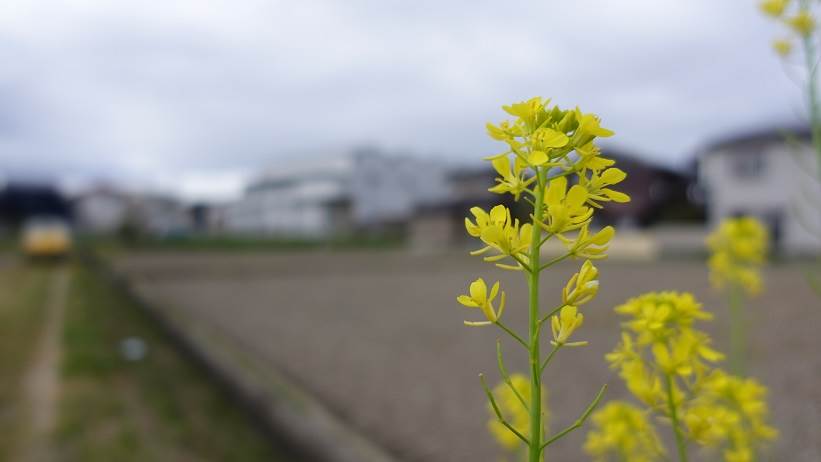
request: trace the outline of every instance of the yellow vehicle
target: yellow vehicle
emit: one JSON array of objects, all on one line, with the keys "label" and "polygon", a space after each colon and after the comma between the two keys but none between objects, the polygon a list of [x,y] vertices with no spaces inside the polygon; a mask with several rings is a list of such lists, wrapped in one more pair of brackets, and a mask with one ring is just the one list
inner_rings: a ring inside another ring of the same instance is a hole
[{"label": "yellow vehicle", "polygon": [[30,257],[60,257],[65,256],[70,252],[72,245],[72,239],[70,230],[66,222],[60,218],[46,217],[30,219],[24,225],[21,232],[22,248],[24,254]]}]

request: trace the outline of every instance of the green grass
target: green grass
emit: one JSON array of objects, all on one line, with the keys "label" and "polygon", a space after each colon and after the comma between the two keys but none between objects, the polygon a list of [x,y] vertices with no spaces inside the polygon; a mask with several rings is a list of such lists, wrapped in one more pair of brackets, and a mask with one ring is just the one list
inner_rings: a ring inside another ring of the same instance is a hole
[{"label": "green grass", "polygon": [[21,404],[21,381],[33,356],[43,324],[45,304],[46,288],[48,283],[49,269],[45,267],[37,267],[24,265],[15,260],[0,262],[0,460],[9,460],[21,438],[26,416],[25,410]]},{"label": "green grass", "polygon": [[[216,387],[198,366],[187,363],[140,308],[122,296],[120,292],[85,269],[77,269],[73,274],[64,327],[62,373],[63,382],[57,440],[58,451],[66,460],[89,462],[165,460],[238,461],[285,461],[245,415]],[[130,362],[121,357],[119,343],[127,337],[138,337],[147,343],[149,353],[142,361]]]},{"label": "green grass", "polygon": [[110,238],[104,239],[95,239],[83,238],[81,243],[110,253],[121,249],[161,251],[218,251],[241,252],[272,251],[294,251],[318,249],[329,250],[359,249],[363,250],[372,249],[376,250],[397,248],[404,244],[404,240],[399,237],[340,237],[322,240],[316,239],[283,238],[269,237],[215,236],[192,236],[163,237],[141,237],[128,240]]}]

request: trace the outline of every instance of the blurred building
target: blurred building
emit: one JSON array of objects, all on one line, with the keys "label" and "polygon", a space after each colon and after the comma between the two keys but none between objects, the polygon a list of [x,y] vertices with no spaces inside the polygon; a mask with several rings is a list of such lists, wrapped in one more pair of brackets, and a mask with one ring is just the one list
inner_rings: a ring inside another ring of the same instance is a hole
[{"label": "blurred building", "polygon": [[698,178],[705,195],[709,224],[714,227],[724,218],[745,215],[755,216],[769,225],[775,248],[789,254],[821,251],[821,188],[819,184],[816,154],[810,143],[810,132],[808,128],[787,128],[762,130],[739,134],[712,143],[703,148],[698,155]]},{"label": "blurred building", "polygon": [[509,207],[515,215],[518,205],[510,194],[502,195],[489,192],[488,188],[495,184],[496,173],[488,164],[481,168],[476,167],[453,170],[447,176],[450,193],[446,200],[425,204],[417,208],[414,219],[412,220],[409,234],[411,247],[418,251],[437,250],[457,246],[465,246],[471,240],[465,231],[465,217],[472,217],[470,209],[476,206],[487,210],[500,203]]},{"label": "blurred building", "polygon": [[105,186],[98,186],[80,194],[73,199],[77,227],[80,232],[91,234],[110,234],[120,231],[125,225],[129,217],[130,201],[127,195],[113,188]]},{"label": "blurred building", "polygon": [[632,199],[627,203],[610,203],[595,215],[602,224],[607,224],[645,228],[661,223],[703,223],[705,218],[703,206],[697,196],[697,176],[694,168],[675,169],[659,163],[650,161],[629,152],[606,147],[602,152],[603,156],[617,161],[614,166],[628,173],[626,179],[617,185],[616,189],[629,195]]},{"label": "blurred building", "polygon": [[[603,156],[616,160],[616,166],[627,173],[627,178],[616,188],[632,196],[631,202],[625,204],[609,203],[596,214],[597,225],[617,224],[621,226],[647,227],[661,222],[678,221],[699,221],[704,218],[700,206],[691,201],[689,191],[693,188],[694,176],[686,171],[677,171],[661,165],[643,160],[639,157],[628,152],[609,149],[603,151]],[[524,203],[514,201],[512,195],[491,193],[487,189],[496,184],[497,173],[486,163],[482,168],[470,168],[453,171],[448,177],[451,193],[447,200],[419,207],[411,229],[411,244],[415,249],[424,250],[466,246],[475,242],[465,232],[464,219],[471,216],[469,208],[477,206],[487,210],[498,204],[506,205],[519,220],[529,221],[529,210]]]},{"label": "blurred building", "polygon": [[164,195],[147,194],[136,196],[132,199],[130,213],[139,233],[160,237],[175,236],[189,233],[193,227],[193,220],[189,208],[176,198]]},{"label": "blurred building", "polygon": [[71,220],[72,214],[71,205],[63,195],[52,185],[41,183],[17,182],[9,182],[0,189],[0,228],[15,229],[29,219],[37,217],[52,217],[67,221]]},{"label": "blurred building", "polygon": [[169,196],[153,194],[141,194],[127,193],[109,186],[98,186],[81,193],[73,199],[77,230],[87,234],[100,235],[115,234],[161,236],[177,235],[189,232],[193,226],[193,220],[188,208],[180,201]]},{"label": "blurred building", "polygon": [[315,238],[357,232],[381,232],[404,228],[416,208],[422,204],[439,201],[448,196],[448,186],[444,167],[434,161],[399,155],[387,155],[374,150],[361,150],[337,157],[306,160],[281,165],[262,174],[249,184],[242,198],[224,208],[222,219],[226,231],[244,233],[307,237]]}]

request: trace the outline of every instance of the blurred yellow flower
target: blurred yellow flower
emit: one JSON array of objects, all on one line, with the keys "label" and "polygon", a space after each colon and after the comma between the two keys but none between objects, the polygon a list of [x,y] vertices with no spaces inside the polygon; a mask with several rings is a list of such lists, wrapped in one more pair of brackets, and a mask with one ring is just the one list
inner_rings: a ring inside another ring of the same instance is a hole
[{"label": "blurred yellow flower", "polygon": [[772,42],[773,49],[781,56],[785,57],[789,56],[792,51],[792,44],[789,40],[785,39],[778,39]]},{"label": "blurred yellow flower", "polygon": [[593,428],[587,437],[584,447],[585,451],[593,457],[596,462],[605,462],[610,460],[609,455],[615,453],[617,460],[635,462],[652,462],[663,458],[665,454],[664,448],[655,429],[649,420],[647,412],[623,401],[611,401],[592,416]]},{"label": "blurred yellow flower", "polygon": [[[522,434],[527,434],[529,430],[529,410],[523,405],[522,400],[529,408],[532,400],[531,383],[523,374],[510,374],[510,386],[504,382],[499,384],[492,390],[500,411],[510,425]],[[509,450],[514,450],[520,447],[523,443],[519,438],[499,421],[490,405],[488,409],[491,415],[488,425],[490,432],[499,444]],[[548,422],[547,395],[546,390],[542,387],[541,397],[542,396],[543,423]],[[512,391],[511,386],[517,391]]]},{"label": "blurred yellow flower", "polygon": [[788,0],[765,0],[759,4],[761,11],[768,15],[776,18],[782,16],[788,4]]},{"label": "blurred yellow flower", "polygon": [[807,10],[802,10],[794,16],[786,20],[787,24],[800,35],[805,36],[809,36],[814,31],[816,24],[815,20],[811,13]]},{"label": "blurred yellow flower", "polygon": [[719,226],[707,239],[707,244],[712,253],[708,263],[711,281],[714,286],[719,289],[729,286],[739,287],[752,295],[760,293],[761,283],[760,269],[766,259],[769,243],[769,234],[765,226],[755,218],[749,217],[736,218],[724,220]]},{"label": "blurred yellow flower", "polygon": [[[710,346],[710,336],[696,328],[695,321],[712,318],[689,293],[662,292],[641,295],[616,308],[617,312],[631,319],[623,324],[622,341],[606,358],[613,368],[617,369],[629,392],[646,407],[646,413],[658,415],[673,427],[679,454],[685,453],[688,442],[719,452],[725,462],[748,460],[756,454],[764,444],[776,438],[778,432],[767,423],[769,415],[766,400],[767,389],[754,380],[733,376],[714,366],[724,356]],[[661,460],[664,450],[657,438],[651,438],[648,448],[660,448],[660,451],[642,451],[634,455],[629,452],[641,444],[628,438],[624,427],[615,425],[614,421],[630,419],[636,437],[654,427],[649,419],[642,421],[643,412],[620,403],[622,413],[594,418],[595,428],[588,437],[586,450],[600,461],[614,455],[619,460]]]}]

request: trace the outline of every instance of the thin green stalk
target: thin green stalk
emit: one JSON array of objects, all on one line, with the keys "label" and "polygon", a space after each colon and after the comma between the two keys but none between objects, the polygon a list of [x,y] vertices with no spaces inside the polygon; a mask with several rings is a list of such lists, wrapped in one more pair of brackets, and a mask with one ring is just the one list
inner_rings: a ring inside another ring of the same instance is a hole
[{"label": "thin green stalk", "polygon": [[[821,181],[821,108],[818,101],[816,51],[813,34],[807,34],[802,37],[802,44],[804,49],[805,65],[807,69],[807,95],[809,102],[810,121],[813,145],[816,153],[818,163],[816,167],[816,173]],[[809,0],[802,0],[801,5],[802,9],[809,9]]]},{"label": "thin green stalk", "polygon": [[731,370],[735,374],[741,376],[745,376],[746,366],[746,320],[744,315],[743,298],[741,288],[734,286],[729,289],[730,327],[731,354],[730,361]]},{"label": "thin green stalk", "polygon": [[608,385],[604,384],[600,389],[593,400],[578,419],[574,423],[550,438],[542,445],[542,449],[546,448],[547,446],[565,436],[574,430],[580,428],[600,402],[606,390]]},{"label": "thin green stalk", "polygon": [[541,372],[543,372],[549,364],[554,356],[558,351],[561,347],[563,345],[557,344],[551,351],[541,366]]},{"label": "thin green stalk", "polygon": [[679,420],[677,411],[674,400],[673,391],[673,377],[669,374],[665,373],[665,377],[668,405],[671,419],[676,441],[677,449],[679,457],[679,462],[687,462],[688,458],[686,445]]},{"label": "thin green stalk", "polygon": [[[808,34],[802,37],[802,44],[804,49],[805,65],[807,69],[807,95],[809,102],[809,106],[812,143],[815,151],[816,157],[815,174],[818,182],[821,183],[821,107],[818,100],[816,50],[814,39],[814,34]],[[801,0],[801,7],[808,10],[810,6],[809,0]],[[813,277],[809,272],[808,278]],[[811,282],[811,287],[814,287]]]},{"label": "thin green stalk", "polygon": [[528,343],[512,330],[498,320],[494,323],[509,335],[526,349],[530,349]]},{"label": "thin green stalk", "polygon": [[[530,253],[530,266],[531,270],[528,275],[529,295],[529,324],[530,346],[529,353],[531,381],[530,431],[529,462],[537,462],[541,461],[542,415],[541,376],[541,367],[539,333],[539,287],[540,265],[540,242],[541,232],[531,240]],[[532,226],[534,233],[541,229],[537,221],[543,214],[544,201],[545,173],[540,168],[537,172],[537,184]]]}]

